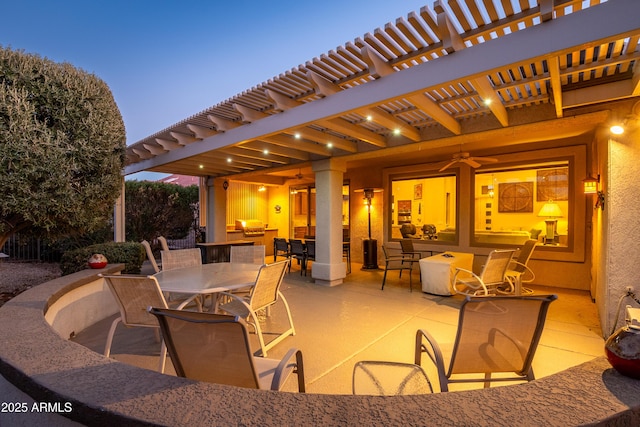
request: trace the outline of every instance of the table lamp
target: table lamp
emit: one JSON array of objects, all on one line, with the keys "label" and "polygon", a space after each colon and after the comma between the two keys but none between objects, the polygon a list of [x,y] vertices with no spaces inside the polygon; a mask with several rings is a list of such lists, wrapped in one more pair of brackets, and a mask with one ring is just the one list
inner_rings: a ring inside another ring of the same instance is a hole
[{"label": "table lamp", "polygon": [[546,225],[546,234],[544,240],[545,245],[557,244],[559,237],[556,231],[557,223],[557,218],[562,217],[562,212],[558,204],[550,200],[549,202],[545,203],[541,209],[538,214],[539,217],[546,217],[545,221]]}]

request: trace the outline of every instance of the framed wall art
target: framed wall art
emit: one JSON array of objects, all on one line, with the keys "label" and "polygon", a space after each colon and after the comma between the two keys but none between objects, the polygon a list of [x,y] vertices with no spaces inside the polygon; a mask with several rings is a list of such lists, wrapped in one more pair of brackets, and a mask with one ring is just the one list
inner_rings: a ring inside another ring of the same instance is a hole
[{"label": "framed wall art", "polygon": [[537,185],[536,200],[539,202],[546,202],[550,200],[557,201],[564,201],[568,200],[568,167],[561,167],[563,168],[543,169],[537,171]]},{"label": "framed wall art", "polygon": [[499,192],[498,199],[498,212],[503,213],[528,213],[533,212],[533,182],[519,182],[515,183],[500,183],[498,187]]}]

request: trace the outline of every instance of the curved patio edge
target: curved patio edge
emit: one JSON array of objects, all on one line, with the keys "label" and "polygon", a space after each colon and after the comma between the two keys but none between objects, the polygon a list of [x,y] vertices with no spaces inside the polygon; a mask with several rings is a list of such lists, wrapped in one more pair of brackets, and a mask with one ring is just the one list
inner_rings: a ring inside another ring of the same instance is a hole
[{"label": "curved patio edge", "polygon": [[114,273],[122,270],[122,265],[110,265],[102,270],[86,270],[42,284],[19,295],[0,308],[0,391],[2,407],[0,425],[13,421],[21,425],[28,425],[27,418],[42,425],[152,425],[182,426],[207,425],[436,425],[636,425],[640,419],[640,381],[621,376],[602,357],[554,375],[525,384],[487,389],[427,395],[387,397],[282,393],[239,388],[193,381],[135,367],[109,359],[67,339],[75,330],[115,309],[105,297],[104,284],[96,273]]}]

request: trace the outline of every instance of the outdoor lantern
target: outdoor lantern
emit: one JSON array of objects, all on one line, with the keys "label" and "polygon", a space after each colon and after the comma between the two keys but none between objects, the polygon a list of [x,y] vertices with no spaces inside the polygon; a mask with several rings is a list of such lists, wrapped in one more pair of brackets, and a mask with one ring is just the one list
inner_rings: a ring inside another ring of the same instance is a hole
[{"label": "outdoor lantern", "polygon": [[597,187],[599,182],[599,178],[595,178],[590,175],[581,182],[583,182],[584,194],[596,194],[597,192]]}]

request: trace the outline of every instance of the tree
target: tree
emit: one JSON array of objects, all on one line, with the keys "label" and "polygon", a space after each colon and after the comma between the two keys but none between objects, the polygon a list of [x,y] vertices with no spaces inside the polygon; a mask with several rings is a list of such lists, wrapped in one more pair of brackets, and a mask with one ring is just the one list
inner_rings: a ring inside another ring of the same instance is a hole
[{"label": "tree", "polygon": [[56,63],[33,54],[10,50],[0,46],[0,191],[0,248],[13,233],[45,236],[51,239],[80,232],[89,232],[103,225],[111,215],[113,206],[121,190],[125,151],[125,132],[123,120],[109,88],[102,80],[67,63]]},{"label": "tree", "polygon": [[198,187],[194,185],[187,187],[168,183],[132,180],[125,183],[125,227],[127,240],[134,241],[146,240],[151,242],[161,235],[171,239],[178,239],[186,237],[192,227],[197,217],[198,203]]}]

